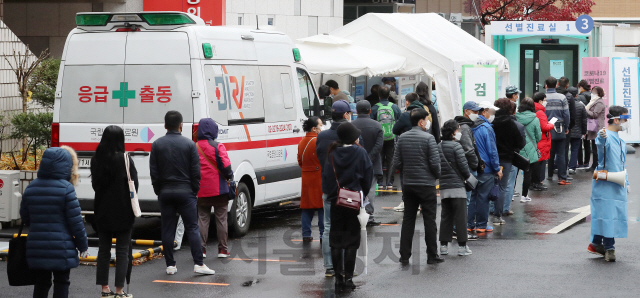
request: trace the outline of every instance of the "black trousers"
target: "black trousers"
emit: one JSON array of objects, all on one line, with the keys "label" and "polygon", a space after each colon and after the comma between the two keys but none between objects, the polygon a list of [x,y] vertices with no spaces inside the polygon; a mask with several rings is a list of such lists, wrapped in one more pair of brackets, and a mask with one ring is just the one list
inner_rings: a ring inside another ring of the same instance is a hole
[{"label": "black trousers", "polygon": [[467,239],[467,232],[466,228],[467,218],[467,203],[466,198],[447,198],[441,200],[441,213],[440,234],[439,238],[440,242],[452,242],[453,231],[455,223],[458,244],[466,243]]},{"label": "black trousers", "polygon": [[589,140],[584,139],[583,142],[583,147],[584,151],[583,162],[584,165],[589,166],[591,155],[591,141]]},{"label": "black trousers", "polygon": [[54,287],[53,294],[53,298],[67,298],[69,294],[70,276],[70,270],[62,271],[54,271],[38,270],[34,270],[33,273],[36,279],[36,283],[34,287],[33,298],[47,298],[50,289],[52,284],[52,280],[51,279],[53,274],[53,281]]},{"label": "black trousers", "polygon": [[400,259],[407,260],[411,257],[412,251],[412,243],[415,230],[415,223],[419,205],[422,207],[422,213],[425,231],[425,240],[427,248],[427,255],[429,259],[437,257],[437,227],[436,222],[437,194],[435,186],[423,186],[403,185],[404,204],[405,208],[404,213],[401,231],[400,250]]},{"label": "black trousers", "polygon": [[197,198],[190,189],[163,189],[158,199],[161,211],[162,241],[164,249],[163,252],[167,266],[175,266],[176,263],[173,257],[173,251],[175,235],[179,213],[182,217],[185,229],[185,234],[188,238],[193,260],[196,265],[203,265],[203,255],[200,234],[198,225],[197,202]]},{"label": "black trousers", "polygon": [[116,237],[116,264],[115,287],[124,287],[126,277],[128,268],[131,261],[131,252],[132,248],[131,243],[131,230],[115,232],[109,232],[101,230],[98,235],[99,237],[99,249],[97,259],[96,282],[97,285],[109,285],[109,273],[111,252],[112,242],[112,238]]},{"label": "black trousers", "polygon": [[395,146],[395,140],[383,141],[383,147],[381,153],[381,157],[383,170],[383,174],[378,180],[378,186],[392,186],[394,182],[393,158]]},{"label": "black trousers", "polygon": [[[592,160],[592,164],[590,167],[591,171],[594,171],[598,165],[598,157],[597,146],[595,142],[595,140],[590,140],[591,146]],[[586,162],[585,163],[586,165]]]},{"label": "black trousers", "polygon": [[528,196],[529,189],[532,183],[537,185],[539,181],[537,181],[539,176],[539,172],[540,162],[536,162],[531,164],[530,163],[530,167],[528,171],[524,171],[523,182],[522,187],[522,191],[521,195],[524,196]]}]

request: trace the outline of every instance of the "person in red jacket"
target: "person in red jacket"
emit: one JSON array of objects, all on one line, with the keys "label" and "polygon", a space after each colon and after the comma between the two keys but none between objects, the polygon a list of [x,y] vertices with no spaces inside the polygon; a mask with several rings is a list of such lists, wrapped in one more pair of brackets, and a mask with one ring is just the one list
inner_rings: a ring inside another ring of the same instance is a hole
[{"label": "person in red jacket", "polygon": [[324,213],[322,195],[322,182],[320,162],[316,153],[316,142],[318,133],[322,131],[322,122],[319,117],[314,116],[307,119],[303,124],[303,129],[306,133],[298,145],[298,153],[297,157],[298,163],[302,170],[301,176],[302,182],[300,205],[302,212],[301,219],[303,242],[309,243],[313,240],[311,228],[311,222],[316,211],[318,215],[318,224],[321,242],[324,231]]},{"label": "person in red jacket", "polygon": [[227,258],[229,255],[227,243],[228,239],[227,211],[229,198],[228,194],[230,190],[227,181],[233,179],[233,173],[228,155],[224,144],[216,142],[218,134],[218,126],[211,118],[204,118],[199,121],[197,146],[201,167],[201,174],[200,189],[197,196],[198,222],[202,245],[203,256],[206,257],[206,245],[208,237],[212,206],[214,209],[218,242],[218,258]]},{"label": "person in red jacket", "polygon": [[539,160],[540,164],[539,167],[535,168],[531,175],[531,189],[538,191],[546,190],[548,188],[543,183],[545,176],[545,171],[547,163],[550,157],[551,142],[550,131],[554,128],[553,124],[549,123],[545,112],[546,100],[546,95],[541,92],[536,92],[533,97],[535,104],[536,115],[539,120],[542,134],[541,140],[538,142],[537,146],[541,156]]}]

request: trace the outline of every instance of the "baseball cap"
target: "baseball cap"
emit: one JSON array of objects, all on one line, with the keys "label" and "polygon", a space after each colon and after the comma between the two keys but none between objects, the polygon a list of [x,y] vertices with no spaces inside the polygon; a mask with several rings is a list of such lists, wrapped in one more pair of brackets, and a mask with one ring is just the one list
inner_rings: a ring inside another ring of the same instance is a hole
[{"label": "baseball cap", "polygon": [[506,88],[506,92],[504,93],[509,94],[522,93],[515,85],[511,85],[507,87]]},{"label": "baseball cap", "polygon": [[468,101],[464,104],[463,109],[464,110],[466,110],[479,111],[481,108],[476,102],[472,101]]},{"label": "baseball cap", "polygon": [[343,113],[341,114],[351,112],[351,107],[350,107],[348,102],[344,100],[338,100],[332,104],[332,112]]},{"label": "baseball cap", "polygon": [[369,101],[365,100],[360,100],[356,105],[356,110],[358,114],[368,114],[371,109],[371,105]]},{"label": "baseball cap", "polygon": [[480,108],[485,109],[491,109],[497,111],[500,109],[496,107],[491,102],[487,101],[483,101],[479,103]]}]

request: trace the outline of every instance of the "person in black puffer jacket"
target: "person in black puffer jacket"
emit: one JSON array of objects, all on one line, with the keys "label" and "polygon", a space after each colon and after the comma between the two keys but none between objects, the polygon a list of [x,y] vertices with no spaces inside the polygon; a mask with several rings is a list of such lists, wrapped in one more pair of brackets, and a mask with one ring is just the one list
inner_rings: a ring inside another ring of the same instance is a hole
[{"label": "person in black puffer jacket", "polygon": [[448,243],[452,241],[453,231],[455,222],[457,237],[457,241],[459,245],[458,251],[458,255],[463,256],[470,255],[471,251],[466,244],[467,240],[466,222],[467,220],[466,191],[464,181],[469,178],[471,174],[469,170],[462,145],[458,142],[462,137],[460,130],[460,125],[454,120],[448,120],[444,124],[441,130],[442,134],[442,141],[440,144],[441,176],[439,181],[442,204],[440,230],[440,234],[439,238],[441,243],[440,254],[444,255],[448,254]]},{"label": "person in black puffer jacket", "polygon": [[[512,161],[514,156],[514,152],[519,152],[525,145],[522,135],[512,116],[515,111],[515,104],[507,98],[503,98],[496,101],[494,105],[499,109],[496,113],[496,117],[492,124],[496,135],[496,141],[500,164],[502,168],[503,176],[500,182],[500,193],[494,206],[504,206],[504,200],[509,199],[505,197],[509,184],[509,177],[511,173]],[[493,223],[497,225],[506,223],[502,218],[503,208],[494,208],[494,218]]]},{"label": "person in black puffer jacket", "polygon": [[79,251],[81,256],[86,257],[88,248],[87,237],[81,213],[81,209],[76,195],[74,186],[78,181],[78,159],[74,149],[64,146],[60,148],[49,148],[44,152],[38,173],[38,177],[25,189],[20,208],[20,213],[23,223],[30,226],[27,239],[26,255],[28,266],[32,271],[36,282],[33,297],[47,297],[51,284],[51,277],[53,274],[54,288],[53,297],[68,297],[70,281],[70,269],[78,267],[79,263]]}]

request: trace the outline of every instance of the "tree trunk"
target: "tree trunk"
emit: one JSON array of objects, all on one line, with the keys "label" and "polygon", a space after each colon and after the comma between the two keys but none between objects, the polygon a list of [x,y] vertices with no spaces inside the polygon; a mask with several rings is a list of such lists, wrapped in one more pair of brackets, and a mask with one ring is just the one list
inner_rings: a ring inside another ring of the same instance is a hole
[{"label": "tree trunk", "polygon": [[[22,162],[23,164],[26,160],[28,156],[28,150],[27,139],[25,136],[22,141]],[[23,113],[27,114],[27,94],[22,93],[22,109]]]}]

